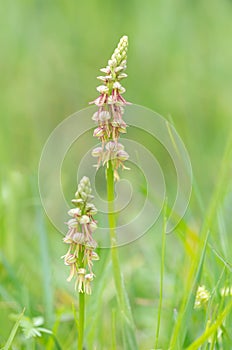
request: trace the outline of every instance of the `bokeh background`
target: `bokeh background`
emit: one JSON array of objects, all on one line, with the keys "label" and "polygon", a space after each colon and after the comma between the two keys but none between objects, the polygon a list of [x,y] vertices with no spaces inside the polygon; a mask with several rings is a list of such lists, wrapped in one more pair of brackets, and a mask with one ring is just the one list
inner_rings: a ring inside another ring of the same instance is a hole
[{"label": "bokeh background", "polygon": [[[74,288],[65,282],[67,271],[59,257],[66,251],[61,236],[47,219],[40,202],[37,181],[38,164],[43,146],[50,133],[64,118],[88,105],[97,95],[95,88],[98,83],[96,77],[113,51],[120,37],[125,34],[129,36],[128,67],[128,77],[124,84],[127,90],[125,97],[130,101],[151,108],[172,122],[183,140],[191,158],[194,178],[194,190],[186,218],[196,230],[200,225],[204,210],[208,205],[212,190],[217,181],[218,170],[231,129],[232,111],[231,95],[232,81],[232,48],[231,44],[232,30],[232,2],[228,0],[199,0],[195,1],[173,0],[84,1],[2,0],[0,18],[1,27],[0,36],[0,89],[0,177],[1,181],[0,214],[0,310],[0,345],[6,340],[13,324],[9,314],[20,312],[25,305],[27,316],[42,315],[45,319],[45,325],[51,329],[58,314],[63,317],[59,324],[59,341],[66,348],[72,349],[74,334],[71,305],[75,298]],[[120,250],[122,263],[140,341],[147,348],[151,347],[156,321],[155,317],[158,302],[160,251],[160,223],[138,241]],[[175,233],[167,239],[166,316],[171,314],[173,294],[179,296],[175,286],[181,285],[182,257],[182,246]],[[101,321],[104,327],[96,326],[94,338],[104,338],[104,329],[108,324],[115,301],[114,289],[110,269],[105,275],[104,297],[100,298],[103,311]],[[150,147],[160,156],[164,172],[169,170],[170,162],[151,141]],[[90,312],[98,313],[95,302],[90,301]],[[75,184],[68,188],[67,199],[71,199]],[[175,186],[175,179],[170,178],[169,187]],[[168,333],[167,329],[162,334],[163,343]],[[137,134],[141,143],[143,135]],[[228,204],[227,219],[230,224]],[[72,180],[76,174],[70,174]]]}]

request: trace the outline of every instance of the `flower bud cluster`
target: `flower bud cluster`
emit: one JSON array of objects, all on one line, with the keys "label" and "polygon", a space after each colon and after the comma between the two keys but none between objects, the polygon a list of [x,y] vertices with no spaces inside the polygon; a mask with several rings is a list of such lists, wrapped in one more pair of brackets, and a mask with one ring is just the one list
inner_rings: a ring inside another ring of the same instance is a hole
[{"label": "flower bud cluster", "polygon": [[205,306],[209,300],[210,298],[210,293],[203,284],[202,286],[199,286],[196,293],[195,303],[194,307],[195,309],[199,309]]},{"label": "flower bud cluster", "polygon": [[100,94],[100,96],[92,102],[98,107],[98,111],[94,113],[92,118],[97,125],[94,131],[93,135],[101,141],[103,147],[98,147],[93,150],[92,155],[98,158],[98,162],[97,167],[104,165],[108,166],[108,161],[111,160],[115,175],[118,179],[117,170],[120,166],[125,169],[123,162],[129,158],[129,156],[121,144],[117,143],[121,133],[123,134],[127,132],[127,126],[123,118],[124,109],[123,106],[129,103],[121,96],[125,92],[125,88],[121,84],[121,80],[128,76],[125,72],[127,60],[128,36],[123,36],[113,54],[106,67],[100,70],[106,75],[97,77],[102,83],[102,85],[98,86],[97,90]]},{"label": "flower bud cluster", "polygon": [[[68,231],[63,240],[66,244],[69,244],[68,252],[63,256],[65,265],[70,266],[70,274],[67,280],[70,281],[76,277],[75,288],[81,293],[91,294],[91,283],[95,276],[92,269],[94,260],[99,260],[98,254],[94,251],[97,247],[97,243],[92,236],[97,227],[96,221],[92,218],[97,212],[96,207],[91,202],[92,199],[90,182],[88,178],[84,176],[79,183],[77,191],[75,194],[75,198],[71,202],[76,206],[67,212],[72,217],[67,223],[68,227]],[[80,262],[80,256],[84,256],[83,257]]]}]

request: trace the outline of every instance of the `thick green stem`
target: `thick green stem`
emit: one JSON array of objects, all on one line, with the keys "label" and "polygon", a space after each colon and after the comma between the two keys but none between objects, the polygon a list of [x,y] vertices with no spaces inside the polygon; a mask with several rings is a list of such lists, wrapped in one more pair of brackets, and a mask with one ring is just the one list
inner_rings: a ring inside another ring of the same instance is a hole
[{"label": "thick green stem", "polygon": [[[78,332],[78,350],[83,350],[84,333],[85,315],[85,293],[83,292],[79,292],[79,313]],[[79,253],[78,264],[79,268],[84,268],[84,247],[81,247],[81,249]]]}]

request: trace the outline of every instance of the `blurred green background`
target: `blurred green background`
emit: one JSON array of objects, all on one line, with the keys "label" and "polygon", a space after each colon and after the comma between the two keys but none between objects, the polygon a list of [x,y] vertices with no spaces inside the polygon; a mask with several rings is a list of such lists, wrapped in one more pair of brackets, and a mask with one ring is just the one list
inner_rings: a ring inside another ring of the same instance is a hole
[{"label": "blurred green background", "polygon": [[[213,187],[217,180],[217,172],[231,128],[232,112],[231,94],[232,82],[232,2],[228,0],[170,0],[86,1],[2,0],[1,4],[0,19],[1,26],[0,37],[1,58],[0,63],[1,76],[0,81],[0,162],[1,192],[0,231],[1,256],[0,265],[1,280],[0,291],[0,345],[4,343],[13,324],[8,315],[13,312],[19,312],[24,305],[28,316],[44,315],[48,329],[52,327],[56,311],[72,313],[71,303],[74,297],[73,286],[67,285],[65,279],[68,272],[60,258],[65,249],[60,235],[48,221],[41,206],[37,186],[37,172],[40,155],[46,139],[59,122],[71,114],[87,106],[97,95],[95,88],[98,83],[96,77],[112,53],[120,37],[125,34],[129,36],[128,67],[128,77],[125,82],[127,100],[151,108],[173,122],[188,150],[191,159],[196,187],[204,209],[207,205]],[[133,244],[120,250],[129,292],[139,332],[137,337],[151,347],[155,324],[154,293],[158,292],[160,238],[158,232],[155,237],[149,234]],[[181,248],[176,237],[172,235],[168,239],[167,265],[168,275],[166,283],[172,293],[172,284],[177,275],[172,275],[172,265],[181,266]],[[187,215],[193,226],[197,228],[203,218],[194,192]],[[60,343],[67,342],[73,324],[66,321],[60,328]],[[111,281],[103,305],[109,311],[114,301],[114,288]],[[109,314],[107,310],[103,320],[107,325]],[[70,335],[69,349],[73,339]],[[98,328],[99,337],[103,336]]]}]

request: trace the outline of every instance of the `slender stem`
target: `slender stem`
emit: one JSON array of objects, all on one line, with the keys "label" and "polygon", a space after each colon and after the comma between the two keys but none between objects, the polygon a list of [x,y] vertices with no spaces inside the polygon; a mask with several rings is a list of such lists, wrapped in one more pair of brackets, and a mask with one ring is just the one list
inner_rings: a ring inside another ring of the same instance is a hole
[{"label": "slender stem", "polygon": [[114,197],[115,199],[114,190],[114,172],[113,170],[111,161],[108,162],[107,173],[107,188],[108,210],[108,215],[110,235],[111,250],[111,254],[113,271],[114,279],[120,306],[122,310],[124,305],[123,288],[123,283],[121,274],[120,269],[119,257],[117,247],[117,240],[115,226],[116,228],[116,220],[114,212]]},{"label": "slender stem", "polygon": [[165,256],[166,236],[166,225],[167,219],[166,215],[167,205],[167,201],[166,199],[164,207],[163,220],[162,240],[162,247],[161,258],[160,277],[160,294],[158,310],[158,315],[156,332],[155,345],[155,349],[159,348],[158,347],[159,334],[160,328],[161,318],[161,314],[163,298],[163,288],[164,270]]},{"label": "slender stem", "polygon": [[111,250],[111,255],[113,274],[115,285],[118,303],[121,317],[120,318],[122,330],[122,338],[125,349],[130,350],[138,350],[135,334],[133,318],[128,298],[125,289],[123,277],[121,273],[119,255],[117,246],[116,227],[116,218],[114,212],[114,173],[111,161],[109,161],[106,174],[107,176],[107,187],[108,209],[108,215],[110,236]]},{"label": "slender stem", "polygon": [[112,326],[111,330],[112,336],[112,345],[111,350],[117,350],[116,335],[116,311],[114,308],[112,311]]},{"label": "slender stem", "polygon": [[[84,333],[85,315],[85,293],[83,292],[79,292],[79,313],[78,340],[78,350],[83,350]],[[78,261],[79,265],[78,263],[79,268],[83,268],[84,266],[84,247],[81,247],[79,254]]]}]

